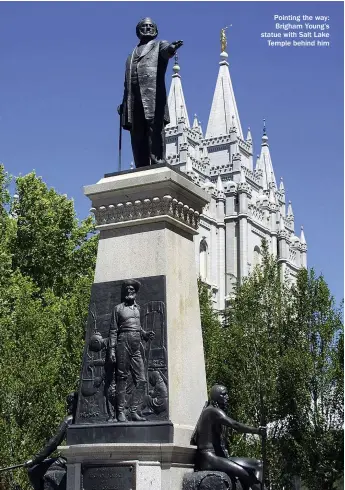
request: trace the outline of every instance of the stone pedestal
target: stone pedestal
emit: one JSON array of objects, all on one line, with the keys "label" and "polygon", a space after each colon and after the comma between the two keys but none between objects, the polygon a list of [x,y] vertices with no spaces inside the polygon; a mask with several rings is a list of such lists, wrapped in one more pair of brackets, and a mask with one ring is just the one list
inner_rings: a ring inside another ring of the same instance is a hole
[{"label": "stone pedestal", "polygon": [[[155,344],[147,355],[147,366],[151,371],[157,368],[167,384],[167,403],[165,413],[148,416],[148,422],[129,422],[125,424],[107,421],[106,407],[102,400],[102,377],[88,367],[82,370],[81,390],[76,422],[68,431],[66,447],[63,452],[68,461],[68,490],[93,490],[93,483],[99,476],[111,479],[100,488],[116,490],[138,489],[181,490],[184,473],[193,470],[194,449],[189,445],[191,436],[207,397],[205,372],[193,238],[196,233],[202,208],[209,200],[209,196],[186,176],[168,166],[157,165],[144,170],[140,169],[107,176],[94,185],[85,187],[85,194],[90,198],[100,236],[91,305],[95,312],[90,316],[83,363],[92,358],[92,366],[106,362],[101,346],[97,355],[93,344],[95,336],[101,340],[100,345],[106,345],[111,309],[120,302],[119,293],[122,280],[135,279],[142,283],[137,298],[140,308],[144,303],[149,321],[156,323],[150,312],[159,317],[160,325]],[[116,487],[114,481],[118,483],[123,478],[123,486]],[[84,480],[83,486],[80,480],[82,473]]]},{"label": "stone pedestal", "polygon": [[68,461],[67,470],[67,489],[73,489],[96,490],[100,489],[114,490],[182,490],[185,474],[193,472],[193,466],[195,448],[191,447],[178,446],[173,444],[120,444],[95,444],[91,445],[85,444],[60,448]]}]

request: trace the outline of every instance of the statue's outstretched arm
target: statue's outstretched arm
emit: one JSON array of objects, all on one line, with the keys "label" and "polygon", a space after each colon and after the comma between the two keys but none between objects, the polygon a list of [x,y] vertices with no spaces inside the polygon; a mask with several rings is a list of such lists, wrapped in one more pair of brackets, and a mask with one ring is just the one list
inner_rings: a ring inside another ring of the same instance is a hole
[{"label": "statue's outstretched arm", "polygon": [[261,434],[259,428],[251,427],[236,421],[235,420],[230,418],[231,417],[224,416],[222,420],[222,424],[232,428],[238,432],[243,433]]},{"label": "statue's outstretched arm", "polygon": [[162,56],[166,59],[169,59],[174,56],[175,52],[183,45],[183,41],[179,40],[180,41],[175,41],[171,43],[167,41],[160,41],[160,52]]},{"label": "statue's outstretched arm", "polygon": [[27,466],[32,466],[40,463],[46,458],[52,454],[62,442],[66,434],[67,428],[72,420],[72,416],[67,416],[64,420],[60,425],[56,433],[39,452],[33,459],[28,462]]}]

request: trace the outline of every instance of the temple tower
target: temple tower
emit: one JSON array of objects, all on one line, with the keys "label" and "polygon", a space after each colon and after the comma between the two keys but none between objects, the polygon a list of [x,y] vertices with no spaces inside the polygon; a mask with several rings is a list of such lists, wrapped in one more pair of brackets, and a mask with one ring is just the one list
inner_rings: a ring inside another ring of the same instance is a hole
[{"label": "temple tower", "polygon": [[166,127],[167,159],[168,163],[177,167],[188,175],[210,195],[210,202],[204,209],[200,222],[199,233],[194,237],[197,271],[212,293],[215,308],[221,310],[226,306],[227,299],[233,294],[236,287],[261,259],[262,239],[266,238],[271,253],[277,257],[282,267],[282,280],[293,282],[299,268],[307,266],[307,247],[303,227],[299,238],[295,235],[294,216],[291,200],[286,207],[285,188],[282,177],[278,186],[274,171],[265,119],[263,123],[261,147],[254,166],[252,132],[249,127],[244,138],[229,68],[229,58],[226,48],[225,30],[222,30],[220,59],[217,79],[205,135],[196,114],[190,126],[178,60],[176,56],[168,100],[171,123]]}]

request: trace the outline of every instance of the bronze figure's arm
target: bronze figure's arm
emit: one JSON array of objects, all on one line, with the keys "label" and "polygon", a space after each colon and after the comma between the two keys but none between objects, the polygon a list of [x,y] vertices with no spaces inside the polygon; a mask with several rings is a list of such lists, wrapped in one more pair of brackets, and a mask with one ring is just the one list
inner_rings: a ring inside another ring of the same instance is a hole
[{"label": "bronze figure's arm", "polygon": [[222,418],[222,424],[224,425],[232,428],[238,432],[243,433],[249,433],[254,434],[261,435],[266,432],[266,428],[265,427],[261,427],[257,428],[240,423],[229,417],[224,414]]},{"label": "bronze figure's arm", "polygon": [[169,59],[174,56],[174,55],[179,48],[183,45],[183,40],[178,40],[180,41],[175,41],[171,43],[169,43],[166,41],[161,41],[160,44],[160,52],[165,59]]},{"label": "bronze figure's arm", "polygon": [[27,467],[31,467],[42,462],[46,458],[50,456],[57,448],[62,442],[65,437],[67,429],[73,419],[72,415],[68,415],[63,421],[58,428],[57,432],[37,454],[33,459],[26,462],[25,465]]}]

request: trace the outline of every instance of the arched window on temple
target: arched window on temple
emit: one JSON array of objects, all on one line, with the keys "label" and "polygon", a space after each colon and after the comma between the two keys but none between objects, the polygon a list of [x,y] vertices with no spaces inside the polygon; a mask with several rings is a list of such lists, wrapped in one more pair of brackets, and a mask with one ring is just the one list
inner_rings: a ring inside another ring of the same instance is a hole
[{"label": "arched window on temple", "polygon": [[259,247],[257,246],[255,246],[254,249],[254,254],[253,263],[254,267],[259,264],[261,263],[261,252]]},{"label": "arched window on temple", "polygon": [[208,246],[206,241],[204,237],[200,242],[199,255],[199,273],[202,280],[205,281],[207,280],[208,270],[207,266],[208,258],[207,259],[208,251]]}]

